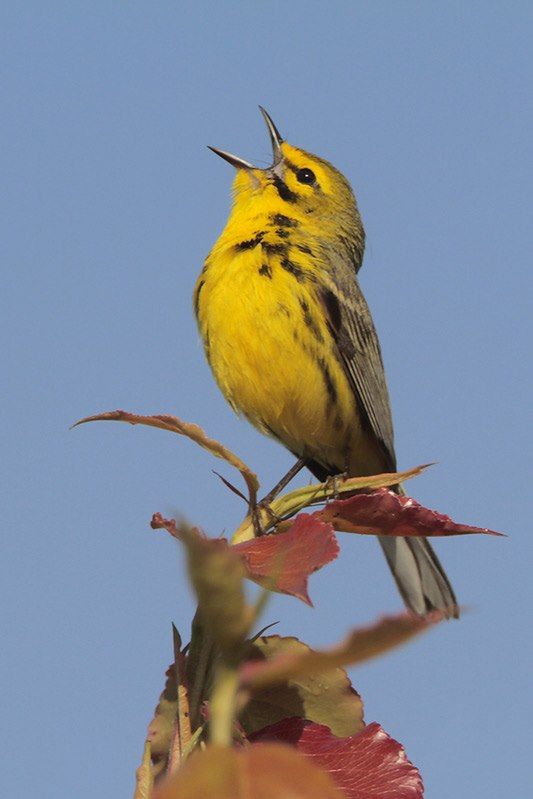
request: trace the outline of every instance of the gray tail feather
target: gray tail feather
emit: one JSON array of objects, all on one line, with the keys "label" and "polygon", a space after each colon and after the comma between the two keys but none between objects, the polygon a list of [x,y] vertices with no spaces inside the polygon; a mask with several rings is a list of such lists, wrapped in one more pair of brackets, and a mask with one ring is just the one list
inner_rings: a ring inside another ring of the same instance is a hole
[{"label": "gray tail feather", "polygon": [[[459,618],[459,608],[453,589],[437,556],[427,539],[422,537],[405,538],[389,536],[377,536],[400,593],[407,607],[421,617],[434,610],[439,610],[448,618]],[[335,470],[326,468],[316,461],[308,460],[306,466],[319,480],[324,481],[330,475],[335,474]],[[406,495],[403,487],[399,485],[390,488],[401,495]],[[395,463],[390,463],[389,467],[392,472],[395,468]]]},{"label": "gray tail feather", "polygon": [[459,618],[459,609],[453,589],[433,549],[427,539],[420,537],[406,538],[387,536],[379,536],[378,538],[402,598],[409,609],[421,617],[434,610],[441,610],[447,618]]}]

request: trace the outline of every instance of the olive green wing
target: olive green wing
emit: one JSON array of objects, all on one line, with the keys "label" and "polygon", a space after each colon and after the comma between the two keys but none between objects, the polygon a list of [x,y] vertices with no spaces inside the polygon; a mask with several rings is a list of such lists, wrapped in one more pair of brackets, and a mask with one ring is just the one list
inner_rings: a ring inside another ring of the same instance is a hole
[{"label": "olive green wing", "polygon": [[[365,419],[383,453],[385,469],[396,471],[391,412],[379,342],[369,310],[352,268],[341,263],[330,275],[329,285],[321,290],[321,297],[329,328],[337,346],[338,353]],[[400,592],[408,608],[422,616],[435,609],[441,610],[446,617],[459,617],[459,611],[454,591],[433,549],[425,538],[408,538],[377,536]],[[403,494],[401,486],[395,490]]]},{"label": "olive green wing", "polygon": [[339,358],[342,363],[368,426],[375,437],[383,453],[385,468],[392,471],[396,469],[391,409],[379,342],[369,309],[351,265],[336,264],[334,269],[330,271],[329,285],[320,289],[321,299],[326,315],[328,326],[337,346]]}]

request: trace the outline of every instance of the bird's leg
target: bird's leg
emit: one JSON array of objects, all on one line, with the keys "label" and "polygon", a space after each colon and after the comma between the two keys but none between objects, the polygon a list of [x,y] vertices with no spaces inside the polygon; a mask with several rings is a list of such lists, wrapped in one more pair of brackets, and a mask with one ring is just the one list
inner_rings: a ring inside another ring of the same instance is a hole
[{"label": "bird's leg", "polygon": [[305,465],[305,459],[299,458],[281,479],[265,496],[259,503],[263,507],[268,506],[289,483],[301,470]]},{"label": "bird's leg", "polygon": [[279,521],[270,507],[270,504],[279,494],[301,470],[305,465],[305,459],[299,458],[288,471],[268,493],[263,497],[252,511],[252,519],[256,536],[265,534],[260,519],[260,510],[264,508],[275,522]]}]

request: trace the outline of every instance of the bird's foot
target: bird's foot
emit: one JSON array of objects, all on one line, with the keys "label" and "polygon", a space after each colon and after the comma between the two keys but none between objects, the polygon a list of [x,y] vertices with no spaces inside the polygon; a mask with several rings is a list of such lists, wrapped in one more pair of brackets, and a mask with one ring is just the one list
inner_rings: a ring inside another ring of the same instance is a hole
[{"label": "bird's foot", "polygon": [[272,521],[275,524],[279,523],[281,520],[274,512],[266,500],[266,497],[255,505],[251,513],[254,530],[256,537],[266,535],[268,531],[265,526],[262,520],[265,512],[269,518],[267,527],[270,527]]},{"label": "bird's foot", "polygon": [[327,490],[331,490],[333,499],[338,500],[340,495],[339,490],[340,484],[346,480],[349,476],[347,472],[343,472],[338,474],[328,477],[324,484]]}]

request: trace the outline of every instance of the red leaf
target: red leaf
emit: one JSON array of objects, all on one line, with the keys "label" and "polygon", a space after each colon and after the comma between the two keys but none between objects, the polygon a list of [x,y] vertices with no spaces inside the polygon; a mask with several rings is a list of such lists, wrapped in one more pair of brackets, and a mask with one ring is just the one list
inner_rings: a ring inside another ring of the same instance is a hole
[{"label": "red leaf", "polygon": [[276,743],[260,743],[237,749],[209,746],[203,750],[195,750],[180,769],[156,788],[152,799],[271,799],[278,796],[287,799],[342,799],[340,793],[331,777],[318,768],[307,758],[298,753],[294,748]]},{"label": "red leaf", "polygon": [[196,424],[184,422],[177,417],[169,415],[140,415],[121,410],[111,411],[90,416],[76,422],[73,427],[93,421],[117,421],[124,422],[134,425],[140,424],[165,430],[187,437],[217,457],[221,458],[240,471],[247,485],[249,492],[249,500],[252,505],[255,501],[259,485],[257,477],[240,458],[219,442],[207,436],[205,432]]},{"label": "red leaf", "polygon": [[311,605],[307,589],[308,576],[338,556],[339,548],[331,525],[323,522],[313,514],[300,514],[286,532],[273,535],[266,535],[235,545],[231,548],[240,555],[244,563],[247,577],[273,590],[294,596]]},{"label": "red leaf", "polygon": [[423,795],[423,784],[419,772],[408,759],[402,746],[388,735],[377,722],[370,724],[361,733],[345,738],[336,738],[327,727],[294,717],[285,719],[250,736],[251,741],[277,741],[294,745],[298,751],[310,758],[314,764],[329,774],[338,787],[343,790],[348,799],[422,799]]},{"label": "red leaf", "polygon": [[445,515],[424,507],[411,497],[399,495],[387,489],[382,488],[370,493],[358,494],[344,500],[336,500],[331,502],[322,510],[313,515],[325,522],[330,522],[336,530],[362,534],[400,536],[442,536],[480,533],[498,536],[503,534],[488,529],[458,524]]},{"label": "red leaf", "polygon": [[[273,535],[266,535],[235,545],[229,545],[226,539],[202,539],[207,547],[228,547],[242,562],[244,569],[244,576],[274,591],[294,596],[312,605],[307,589],[307,580],[310,574],[336,558],[339,552],[339,548],[332,526],[323,522],[312,514],[300,514],[286,532]],[[183,529],[177,526],[175,521],[163,518],[161,514],[157,513],[152,516],[151,525],[153,529],[165,528],[173,537],[183,540]]]}]

